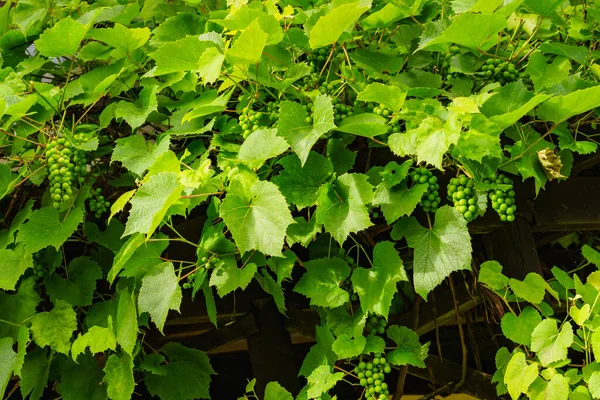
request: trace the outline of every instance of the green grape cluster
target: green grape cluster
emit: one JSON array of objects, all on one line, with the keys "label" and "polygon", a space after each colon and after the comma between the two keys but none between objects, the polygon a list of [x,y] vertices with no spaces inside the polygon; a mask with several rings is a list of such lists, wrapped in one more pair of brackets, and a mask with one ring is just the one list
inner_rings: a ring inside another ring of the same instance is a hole
[{"label": "green grape cluster", "polygon": [[508,190],[504,191],[498,189],[490,191],[489,196],[492,203],[492,207],[498,214],[502,222],[513,222],[515,218],[514,214],[516,210],[515,199],[515,192],[513,188],[513,181],[508,177],[501,173],[493,182],[496,184],[510,185],[512,187]]},{"label": "green grape cluster", "polygon": [[489,58],[480,69],[489,84],[490,83],[497,82],[503,85],[509,83],[522,79],[524,83],[528,88],[532,88],[533,83],[528,75],[520,73],[513,63],[496,58]]},{"label": "green grape cluster", "polygon": [[[205,256],[201,258],[200,263],[201,261],[200,267],[206,269],[211,269],[215,267],[221,261],[219,257],[215,256],[209,258]],[[185,289],[189,289],[193,287],[193,283],[198,273],[199,269],[197,271],[187,276],[187,282],[184,282],[182,286]]]},{"label": "green grape cluster", "polygon": [[391,372],[391,368],[385,356],[379,353],[373,355],[370,361],[362,361],[355,367],[354,372],[359,380],[359,384],[365,388],[364,398],[378,400],[388,399],[389,391],[388,385],[384,382],[385,376]]},{"label": "green grape cluster", "polygon": [[371,315],[365,325],[365,330],[370,334],[376,335],[380,335],[384,334],[387,324],[387,320],[383,317],[379,317],[375,315]]},{"label": "green grape cluster", "polygon": [[312,53],[307,53],[307,58],[309,65],[315,72],[319,72],[324,66],[330,52],[331,51],[325,48],[320,49],[316,50]]},{"label": "green grape cluster", "polygon": [[35,275],[39,278],[44,278],[46,275],[46,269],[42,263],[34,256],[33,259],[33,270]]},{"label": "green grape cluster", "polygon": [[332,102],[334,106],[334,120],[337,124],[338,123],[344,119],[353,115],[354,115],[353,108],[350,106],[342,103],[339,98],[334,98]]},{"label": "green grape cluster", "polygon": [[411,177],[414,184],[428,184],[427,190],[424,194],[419,204],[425,212],[436,212],[441,202],[441,198],[439,194],[439,186],[437,177],[433,176],[433,173],[425,168],[417,168],[411,172]]},{"label": "green grape cluster", "polygon": [[[50,191],[54,209],[59,209],[62,202],[70,200],[73,193],[72,184],[76,182],[83,183],[87,172],[86,167],[86,156],[84,151],[76,149],[70,141],[63,137],[52,139],[47,145],[45,153],[49,168]],[[76,136],[74,139],[79,140]]]},{"label": "green grape cluster", "polygon": [[98,188],[92,192],[92,197],[89,198],[88,203],[89,210],[94,214],[96,218],[100,218],[103,214],[109,211],[111,205],[110,202],[105,199],[103,195],[101,195],[102,189]]},{"label": "green grape cluster", "polygon": [[305,122],[308,124],[312,124],[313,122],[312,115],[314,111],[314,105],[312,102],[308,101],[301,105],[306,112],[308,116],[306,118]]},{"label": "green grape cluster", "polygon": [[245,139],[254,131],[266,126],[263,120],[263,114],[253,110],[250,105],[248,105],[242,109],[240,116],[239,114],[238,122],[243,132],[243,138]]},{"label": "green grape cluster", "polygon": [[476,192],[474,188],[474,182],[463,174],[458,177],[451,179],[447,188],[448,192],[448,200],[452,201],[455,207],[464,217],[468,222],[473,220],[476,217],[478,209]]},{"label": "green grape cluster", "polygon": [[264,109],[264,113],[267,117],[270,124],[271,125],[276,123],[279,117],[279,106],[278,102],[272,101],[268,101]]},{"label": "green grape cluster", "polygon": [[448,51],[444,55],[444,60],[442,63],[440,70],[440,74],[447,77],[446,78],[446,79],[450,79],[454,77],[453,75],[449,73],[450,63],[450,59],[454,56],[459,54],[460,53],[460,49],[456,46],[451,46]]}]

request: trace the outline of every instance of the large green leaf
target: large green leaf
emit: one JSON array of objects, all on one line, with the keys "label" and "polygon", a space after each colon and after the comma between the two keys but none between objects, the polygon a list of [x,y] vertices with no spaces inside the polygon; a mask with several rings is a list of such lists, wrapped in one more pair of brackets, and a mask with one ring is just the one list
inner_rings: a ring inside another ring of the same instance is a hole
[{"label": "large green leaf", "polygon": [[15,366],[16,365],[17,355],[12,348],[12,338],[1,338],[0,341],[0,393],[5,393],[6,388],[11,377]]},{"label": "large green leaf", "polygon": [[216,374],[211,365],[208,357],[203,351],[187,348],[178,343],[170,342],[160,350],[168,357],[168,363],[159,366],[159,370],[160,374],[150,373],[145,373],[145,383],[151,395],[156,396],[163,400],[199,399],[210,399],[209,390],[211,375]]},{"label": "large green leaf", "polygon": [[545,120],[551,121],[558,124],[572,117],[586,112],[600,106],[600,86],[596,86],[590,88],[578,90],[572,93],[555,97],[547,101],[538,108],[538,117]]},{"label": "large green leaf", "polygon": [[372,202],[373,198],[373,188],[368,181],[368,176],[361,174],[344,174],[338,178],[335,182],[323,185],[320,189],[318,195],[317,208],[315,217],[318,224],[323,224],[328,232],[341,244],[344,242],[351,233],[355,233],[367,228],[372,225],[366,205]]},{"label": "large green leaf", "polygon": [[548,17],[562,4],[565,2],[561,0],[525,0],[525,4],[535,13],[540,15],[543,17]]},{"label": "large green leaf", "polygon": [[91,305],[94,291],[96,288],[96,281],[102,278],[102,271],[99,265],[88,257],[83,256],[74,259],[71,261],[67,270],[66,279],[56,274],[51,275],[46,284],[46,290],[52,301],[56,299],[64,300],[73,306],[84,306]]},{"label": "large green leaf", "polygon": [[149,115],[154,111],[156,111],[158,106],[157,97],[158,86],[154,85],[150,86],[146,86],[140,91],[138,99],[134,102],[126,101],[124,100],[117,103],[114,109],[114,117],[123,119],[125,121],[131,126],[132,131],[134,131],[145,123]]},{"label": "large green leaf", "polygon": [[162,136],[157,139],[156,143],[145,141],[143,137],[139,135],[132,135],[117,140],[112,156],[111,162],[120,161],[124,167],[133,172],[139,176],[143,176],[144,172],[148,169],[165,153],[169,150],[170,141],[168,136]]},{"label": "large green leaf", "polygon": [[42,55],[48,57],[66,57],[75,55],[81,42],[84,38],[88,30],[88,26],[82,24],[74,20],[69,16],[58,21],[52,28],[45,30],[35,42],[36,50]]},{"label": "large green leaf", "polygon": [[312,125],[307,122],[309,115],[299,102],[284,101],[280,103],[280,114],[277,127],[279,135],[285,138],[301,160],[301,164],[304,165],[313,146],[322,135],[335,128],[332,102],[330,97],[324,95],[320,95],[315,98],[312,117]]},{"label": "large green leaf", "polygon": [[167,262],[157,266],[143,278],[138,299],[138,303],[139,313],[148,312],[152,320],[162,334],[163,329],[169,310],[179,311],[182,298],[181,289],[177,275],[175,273],[173,263]]},{"label": "large green leaf", "polygon": [[573,331],[570,322],[565,322],[559,331],[556,319],[548,318],[541,322],[534,330],[531,337],[531,350],[535,352],[542,365],[546,366],[554,362],[563,360],[567,358],[567,352],[573,341]]},{"label": "large green leaf", "polygon": [[128,28],[118,23],[111,28],[94,29],[90,32],[90,36],[94,39],[105,43],[116,48],[122,49],[128,55],[134,50],[144,45],[149,39],[151,33],[149,27],[137,28]]},{"label": "large green leaf", "polygon": [[33,260],[31,254],[25,252],[25,248],[22,244],[18,244],[14,249],[0,249],[0,289],[5,290],[14,290],[18,281],[25,271],[33,266]]},{"label": "large green leaf", "polygon": [[34,341],[41,347],[49,346],[55,351],[67,355],[71,347],[71,339],[73,332],[77,327],[76,314],[68,303],[61,300],[54,301],[54,308],[48,312],[42,312],[34,315],[31,319],[31,331]]},{"label": "large green leaf", "polygon": [[244,268],[239,268],[234,257],[226,257],[212,270],[210,281],[210,285],[216,287],[218,295],[223,298],[227,294],[240,288],[244,291],[252,280],[257,270],[257,264],[249,262]]},{"label": "large green leaf", "polygon": [[509,393],[513,399],[518,399],[521,393],[526,393],[529,387],[538,376],[538,364],[534,363],[528,364],[526,358],[525,354],[521,352],[517,352],[512,357],[508,363],[503,381],[506,383]]},{"label": "large green leaf", "polygon": [[360,16],[370,8],[370,1],[359,1],[350,3],[341,4],[331,10],[326,14],[320,17],[310,32],[309,44],[312,49],[318,48],[332,44],[338,41],[343,32],[354,24]]},{"label": "large green leaf", "polygon": [[48,356],[48,350],[37,348],[26,355],[23,368],[21,382],[21,393],[23,397],[29,395],[29,399],[36,400],[42,398],[43,392],[47,385],[50,370],[51,360]]},{"label": "large green leaf", "polygon": [[311,305],[319,306],[329,308],[333,308],[341,306],[345,304],[349,301],[349,293],[340,287],[341,283],[350,276],[350,267],[342,259],[335,258],[319,259],[312,260],[304,263],[306,271],[294,288],[294,291],[302,294],[309,298]]},{"label": "large green leaf", "polygon": [[424,361],[428,354],[429,344],[421,345],[417,333],[407,327],[394,325],[388,328],[387,333],[388,337],[396,343],[397,348],[395,349],[387,355],[388,360],[391,364],[400,366],[405,365],[412,365],[421,368],[425,368],[425,364]]},{"label": "large green leaf", "polygon": [[460,136],[461,124],[457,116],[452,115],[445,121],[435,116],[425,117],[416,128],[409,129],[404,133],[394,133],[389,137],[388,142],[391,150],[399,156],[416,155],[418,162],[426,162],[434,166],[439,169],[442,169],[442,160],[444,155],[448,150],[451,145],[456,143]]},{"label": "large green leaf", "polygon": [[305,357],[299,372],[299,376],[308,377],[317,367],[322,365],[333,366],[337,360],[337,356],[332,347],[335,340],[333,335],[327,327],[321,326],[316,326],[316,344],[312,346],[306,357]]},{"label": "large green leaf", "polygon": [[105,381],[107,384],[107,394],[111,400],[126,400],[131,399],[135,386],[133,370],[134,364],[130,355],[126,354],[120,356],[113,354],[109,356],[104,368],[105,376]]},{"label": "large green leaf", "polygon": [[461,133],[460,137],[456,145],[456,151],[462,156],[480,162],[487,156],[495,158],[502,158],[502,151],[500,143],[500,139],[501,129],[494,123],[489,120],[484,116],[480,114],[475,114],[472,118],[469,129],[465,132]]},{"label": "large green leaf", "polygon": [[38,251],[48,246],[52,246],[58,250],[77,228],[79,224],[83,219],[83,211],[78,208],[73,209],[61,222],[59,211],[52,208],[43,208],[33,212],[28,218],[28,221],[23,224],[20,229],[17,236],[17,241],[23,243],[28,252],[33,253]]},{"label": "large green leaf", "polygon": [[335,384],[343,378],[345,374],[342,372],[331,373],[331,367],[324,365],[316,368],[307,378],[309,387],[308,392],[309,399],[318,398],[323,394],[335,386]]},{"label": "large green leaf", "polygon": [[287,200],[295,205],[300,209],[314,205],[317,200],[318,190],[325,181],[333,172],[333,166],[330,160],[323,156],[315,152],[310,152],[303,167],[299,158],[295,155],[289,155],[278,162],[285,168],[273,180]]},{"label": "large green leaf", "polygon": [[116,324],[115,328],[117,341],[124,351],[131,356],[136,345],[138,330],[138,317],[136,308],[134,295],[127,290],[121,290],[119,293],[116,318]]},{"label": "large green leaf", "polygon": [[402,261],[392,242],[386,241],[378,242],[373,251],[373,267],[369,269],[359,267],[352,273],[352,286],[355,292],[358,293],[362,310],[382,316],[387,319],[390,306],[394,295],[397,291],[396,282],[408,280]]},{"label": "large green leaf", "polygon": [[533,307],[527,306],[521,312],[518,317],[514,314],[510,313],[505,314],[501,321],[501,325],[502,331],[507,338],[519,344],[529,346],[531,345],[531,335],[534,330],[542,320],[541,316]]},{"label": "large green leaf", "polygon": [[136,233],[152,234],[164,218],[169,208],[179,199],[183,187],[179,182],[177,173],[172,172],[161,172],[150,177],[137,191],[130,201],[132,207],[127,222],[124,235],[128,235]]},{"label": "large green leaf", "polygon": [[291,216],[285,199],[275,184],[263,180],[255,183],[246,191],[240,190],[227,195],[223,201],[220,210],[220,214],[232,234],[236,244],[242,254],[250,250],[257,250],[267,255],[280,256],[283,245],[287,227],[294,222]]},{"label": "large green leaf", "polygon": [[109,350],[115,350],[116,346],[116,339],[114,335],[111,321],[109,321],[108,327],[92,326],[84,335],[80,334],[75,340],[72,345],[71,354],[73,361],[77,362],[77,357],[81,354],[85,352],[86,348],[89,348],[92,355]]},{"label": "large green leaf", "polygon": [[293,400],[292,395],[283,387],[277,382],[269,382],[265,388],[264,396],[264,400]]},{"label": "large green leaf", "polygon": [[257,19],[244,29],[239,36],[234,42],[226,54],[226,59],[232,63],[243,64],[253,64],[259,62],[261,56],[269,35],[262,30],[258,19]]},{"label": "large green leaf", "polygon": [[238,159],[252,168],[256,169],[260,167],[267,159],[275,157],[287,150],[289,146],[285,139],[276,135],[278,130],[274,129],[258,129],[260,130],[253,131],[246,139],[241,146],[238,155]]},{"label": "large green leaf", "polygon": [[224,44],[222,40],[208,40],[208,37],[201,35],[199,36],[195,35],[182,38],[176,41],[167,43],[162,46],[156,51],[149,55],[156,63],[156,67],[152,70],[152,74],[156,76],[182,71],[200,71],[206,66],[202,65],[208,60],[204,55],[209,49],[214,48],[220,57],[222,62],[222,56],[221,54],[224,49]]},{"label": "large green leaf", "polygon": [[406,92],[398,87],[375,82],[368,85],[362,92],[358,93],[357,100],[368,102],[375,102],[386,106],[394,112],[398,112],[404,103],[406,96]]},{"label": "large green leaf", "polygon": [[387,223],[391,224],[401,217],[411,215],[428,189],[428,184],[418,184],[409,189],[405,186],[394,187],[390,188],[384,181],[378,185],[374,195],[373,204],[380,206]]},{"label": "large green leaf", "polygon": [[439,36],[429,41],[420,48],[425,48],[442,43],[454,43],[462,45],[476,51],[479,50],[486,51],[497,44],[498,33],[504,29],[507,25],[507,21],[504,16],[496,14],[477,14],[465,13],[455,16],[452,20],[452,24]]},{"label": "large green leaf", "polygon": [[22,281],[19,286],[16,294],[10,294],[0,291],[0,309],[2,309],[2,319],[9,323],[0,323],[0,337],[10,337],[14,340],[17,340],[18,335],[21,324],[35,314],[38,303],[42,300],[34,289],[35,281],[33,276]]},{"label": "large green leaf", "polygon": [[454,207],[443,206],[435,212],[435,222],[431,229],[423,227],[414,217],[404,219],[395,224],[392,233],[392,239],[399,240],[404,236],[410,247],[414,249],[413,280],[416,292],[426,299],[428,294],[447,277],[454,271],[471,268],[470,264],[472,251],[471,240],[467,227],[467,223]]},{"label": "large green leaf", "polygon": [[338,131],[353,134],[370,138],[384,134],[388,132],[387,120],[381,116],[369,113],[363,113],[344,118],[336,129]]}]

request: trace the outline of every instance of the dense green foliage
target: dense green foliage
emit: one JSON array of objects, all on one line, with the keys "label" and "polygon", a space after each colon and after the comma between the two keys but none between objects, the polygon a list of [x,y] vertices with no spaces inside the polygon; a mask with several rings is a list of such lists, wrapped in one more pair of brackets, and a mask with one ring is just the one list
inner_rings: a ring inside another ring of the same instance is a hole
[{"label": "dense green foliage", "polygon": [[[169,312],[179,311],[183,298],[203,297],[211,320],[217,326],[215,299],[245,289],[255,279],[285,316],[289,291],[300,293],[321,316],[316,339],[299,372],[307,382],[297,399],[328,399],[335,385],[353,384],[362,398],[385,399],[392,388],[383,379],[394,368],[410,365],[422,368],[429,349],[410,328],[387,323],[391,313],[409,309],[415,295],[424,299],[453,272],[472,269],[472,249],[468,223],[493,210],[507,224],[516,218],[514,181],[533,179],[538,193],[550,179],[568,179],[575,154],[589,154],[598,150],[594,135],[600,98],[596,35],[600,22],[598,1],[557,0],[334,0],[199,1],[195,0],[18,0],[0,7],[0,211],[0,393],[16,388],[10,377],[19,377],[21,394],[35,400],[50,395],[66,399],[131,399],[137,384],[164,400],[208,398],[213,369],[206,353],[172,342],[157,350],[146,345],[142,331],[164,328]],[[502,349],[497,357],[498,392],[517,398],[587,399],[600,397],[598,302],[600,286],[594,274],[585,283],[558,270],[552,285],[533,273],[522,282],[502,276],[499,263],[482,264],[480,280],[504,300],[510,312],[502,319],[502,332],[516,344],[515,350]],[[185,238],[175,227],[192,216],[206,215],[199,242]],[[570,321],[557,320],[544,298],[546,292],[570,306]],[[166,250],[171,242],[190,246],[198,259],[185,261]],[[293,398],[274,381],[266,387],[266,400]],[[374,227],[391,234],[370,245],[358,236]],[[583,370],[568,367],[568,349],[585,353]],[[518,311],[510,306],[519,300],[532,304]]]}]

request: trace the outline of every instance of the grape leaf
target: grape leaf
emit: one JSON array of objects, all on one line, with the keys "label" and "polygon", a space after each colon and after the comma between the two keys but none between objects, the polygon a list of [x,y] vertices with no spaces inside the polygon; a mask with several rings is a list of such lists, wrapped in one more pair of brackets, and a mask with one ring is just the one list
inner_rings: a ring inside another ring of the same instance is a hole
[{"label": "grape leaf", "polygon": [[362,14],[369,10],[370,6],[370,2],[357,1],[357,2],[342,4],[332,9],[326,14],[320,17],[315,24],[310,32],[309,43],[311,48],[314,49],[329,45],[337,42],[343,32],[354,24]]},{"label": "grape leaf", "polygon": [[600,106],[600,87],[596,86],[591,88],[583,89],[561,96],[557,96],[550,99],[543,104],[536,110],[539,118],[559,124],[574,116],[584,113]]},{"label": "grape leaf", "polygon": [[308,377],[317,367],[322,365],[333,366],[337,360],[337,356],[332,348],[334,341],[334,337],[328,328],[323,326],[316,326],[316,344],[312,346],[307,355],[304,359],[298,375],[301,376]]},{"label": "grape leaf", "polygon": [[25,359],[27,352],[27,348],[31,342],[30,333],[29,329],[26,325],[21,325],[18,332],[18,336],[17,357],[16,364],[14,370],[14,374],[17,376],[22,377],[22,370]]},{"label": "grape leaf", "polygon": [[286,315],[285,299],[283,290],[281,286],[271,277],[266,269],[262,269],[260,274],[256,273],[255,278],[261,287],[264,291],[272,296],[278,309],[281,314]]},{"label": "grape leaf", "polygon": [[337,338],[334,342],[332,346],[333,351],[334,351],[339,359],[351,359],[356,357],[363,353],[367,339],[363,336],[359,336],[353,340],[351,337],[344,333]]},{"label": "grape leaf", "polygon": [[320,189],[318,195],[318,204],[315,216],[317,224],[323,224],[328,232],[341,244],[346,240],[350,233],[355,233],[367,228],[372,225],[367,209],[366,204],[371,203],[373,199],[373,188],[366,175],[353,173],[340,176],[335,182],[328,184],[324,184]]},{"label": "grape leaf", "polygon": [[229,192],[223,201],[220,210],[220,215],[231,232],[237,246],[242,254],[250,250],[257,250],[266,255],[282,256],[281,250],[283,246],[287,227],[294,222],[291,216],[285,199],[275,184],[264,181],[254,182],[248,191],[241,191]]},{"label": "grape leaf", "polygon": [[134,364],[130,355],[126,354],[120,356],[113,354],[108,357],[104,369],[105,375],[104,379],[107,385],[107,394],[111,400],[127,400],[131,399],[135,386],[133,371]]},{"label": "grape leaf", "polygon": [[80,333],[73,343],[71,349],[71,354],[73,361],[77,362],[77,357],[81,354],[85,352],[86,348],[89,348],[92,355],[109,350],[115,350],[116,346],[116,339],[113,332],[112,322],[109,317],[108,327],[93,326],[83,335]]},{"label": "grape leaf", "polygon": [[136,343],[138,331],[138,317],[136,308],[134,295],[125,289],[119,292],[116,319],[116,338],[118,343],[125,352],[131,356],[133,352]]},{"label": "grape leaf", "polygon": [[538,376],[538,364],[534,363],[528,364],[524,353],[516,352],[512,357],[508,363],[505,374],[504,381],[507,385],[508,391],[512,398],[515,399],[519,397],[521,393],[526,393],[529,387]]},{"label": "grape leaf", "polygon": [[437,37],[420,46],[420,50],[441,43],[454,43],[462,45],[476,51],[486,51],[496,44],[498,39],[498,33],[504,29],[507,25],[507,21],[504,16],[496,14],[477,14],[466,13],[455,16],[452,20],[452,24]]},{"label": "grape leaf", "polygon": [[242,144],[238,155],[238,159],[252,168],[257,169],[263,164],[265,160],[275,157],[287,150],[289,146],[285,139],[276,135],[278,130],[274,129],[259,129],[251,133]]},{"label": "grape leaf", "polygon": [[125,244],[123,244],[119,251],[116,255],[113,261],[113,264],[107,275],[108,281],[112,284],[124,266],[142,244],[145,238],[143,234],[137,233],[129,237],[129,238]]},{"label": "grape leaf", "polygon": [[600,372],[598,371],[594,371],[591,375],[588,381],[588,386],[590,394],[595,398],[599,398],[600,396]]},{"label": "grape leaf", "polygon": [[563,360],[567,358],[567,352],[569,347],[573,342],[573,332],[570,322],[565,322],[559,332],[556,319],[549,318],[542,321],[534,330],[531,337],[531,350],[535,352],[542,365],[546,366],[554,362]]},{"label": "grape leaf", "polygon": [[315,152],[310,152],[303,167],[299,158],[295,155],[289,155],[278,162],[285,168],[272,180],[279,188],[281,192],[289,202],[294,204],[300,209],[314,205],[316,203],[318,190],[325,181],[333,172],[333,166],[330,160],[323,156]]},{"label": "grape leaf", "polygon": [[51,29],[46,29],[34,43],[37,51],[42,55],[48,57],[66,57],[75,55],[81,42],[84,38],[88,30],[88,26],[82,24],[74,20],[70,16],[59,20]]},{"label": "grape leaf", "polygon": [[33,260],[31,254],[25,251],[25,247],[20,243],[13,249],[0,249],[0,289],[7,290],[14,290],[17,283],[26,270],[33,267]]},{"label": "grape leaf", "polygon": [[257,265],[254,263],[249,263],[243,268],[238,268],[235,258],[231,257],[227,257],[222,259],[220,263],[213,269],[210,279],[210,286],[216,287],[219,296],[223,297],[239,288],[245,290],[257,271]]},{"label": "grape leaf", "polygon": [[163,329],[169,310],[179,311],[181,300],[182,299],[181,288],[172,263],[171,262],[165,263],[158,265],[143,278],[138,299],[138,303],[139,313],[148,312],[151,318],[161,333]]},{"label": "grape leaf", "polygon": [[57,299],[63,300],[74,306],[86,306],[92,304],[93,293],[96,288],[96,281],[102,278],[102,271],[99,265],[88,257],[82,256],[74,259],[70,262],[68,269],[67,278],[63,278],[56,273],[50,276],[46,284],[46,290],[50,298],[53,302]]},{"label": "grape leaf", "polygon": [[341,306],[349,301],[349,293],[340,287],[341,283],[350,275],[350,267],[341,259],[336,257],[332,258],[327,258],[311,260],[304,263],[306,271],[294,288],[295,292],[303,294],[310,299],[310,304],[327,308],[333,308]]},{"label": "grape leaf", "polygon": [[80,357],[78,364],[67,358],[60,359],[61,393],[64,399],[83,400],[87,400],[91,399],[98,400],[103,400],[107,398],[106,389],[106,385],[102,383],[104,376],[103,370],[94,357],[87,355],[84,357]]},{"label": "grape leaf", "polygon": [[555,374],[552,378],[547,381],[540,377],[537,378],[530,386],[527,393],[528,397],[533,400],[543,400],[547,399],[560,400],[566,400],[570,399],[569,394],[570,390],[569,385],[569,380],[564,376],[560,374]]},{"label": "grape leaf", "polygon": [[388,224],[391,224],[401,217],[411,215],[421,200],[428,188],[428,184],[418,184],[409,189],[405,186],[401,187],[391,188],[384,182],[378,185],[374,195],[373,205],[379,205]]},{"label": "grape leaf", "polygon": [[395,224],[392,233],[392,239],[398,240],[405,236],[409,246],[415,250],[413,280],[416,292],[426,300],[428,293],[432,290],[454,271],[465,269],[470,269],[470,265],[472,248],[466,222],[456,209],[445,205],[437,210],[435,216],[435,222],[432,228],[428,229],[420,225],[414,217],[403,219]]},{"label": "grape leaf", "polygon": [[[277,382],[269,382],[265,388],[264,396],[264,400],[294,400],[291,394]],[[247,392],[249,391],[247,386],[246,391]],[[250,389],[253,390],[253,387]]]},{"label": "grape leaf", "polygon": [[370,113],[363,113],[351,116],[344,119],[335,130],[342,132],[370,138],[381,135],[386,134],[388,130],[387,120],[381,116]]},{"label": "grape leaf", "polygon": [[194,35],[193,36],[183,37],[178,40],[166,43],[154,52],[149,54],[149,57],[155,60],[157,66],[150,72],[155,76],[163,75],[181,71],[199,71],[205,67],[201,62],[206,61],[206,57],[203,58],[205,52],[212,48],[219,50],[219,55],[222,51],[222,40],[213,41],[202,35]]},{"label": "grape leaf", "polygon": [[[132,135],[117,140],[112,156],[111,162],[120,161],[125,168],[139,176],[143,176],[144,172],[154,164],[157,159],[169,150],[170,143],[169,136],[165,135],[158,138],[155,143],[145,141],[143,137],[139,135]],[[117,202],[112,206],[115,207]]]},{"label": "grape leaf", "polygon": [[130,202],[132,207],[127,222],[124,234],[126,236],[137,232],[151,235],[165,216],[169,208],[179,199],[182,190],[182,186],[179,182],[177,173],[172,172],[161,172],[150,177],[137,191]]},{"label": "grape leaf", "polygon": [[344,376],[344,372],[331,373],[331,367],[329,366],[323,365],[316,368],[307,378],[309,387],[308,392],[309,399],[319,398],[324,393],[334,387],[337,382],[341,380]]},{"label": "grape leaf", "polygon": [[6,388],[11,377],[15,366],[16,365],[17,355],[12,348],[13,343],[11,338],[1,338],[0,341],[0,392],[5,393]]},{"label": "grape leaf", "polygon": [[36,348],[25,357],[25,363],[23,367],[21,382],[21,395],[25,398],[28,394],[30,399],[35,400],[42,398],[44,390],[47,384],[50,370],[51,360],[47,354],[47,350],[38,348]]},{"label": "grape leaf", "polygon": [[445,122],[434,116],[425,117],[416,128],[409,129],[404,133],[393,133],[388,140],[391,151],[400,156],[416,155],[418,162],[426,162],[434,166],[439,169],[442,169],[442,162],[443,156],[452,144],[454,144],[459,140],[461,128],[460,122],[457,116],[453,114]]},{"label": "grape leaf", "polygon": [[395,342],[398,347],[389,353],[388,352],[387,358],[390,363],[397,366],[408,365],[412,365],[421,368],[425,368],[426,366],[424,362],[428,354],[429,344],[421,345],[417,333],[407,327],[394,325],[388,328],[387,333],[388,337]]},{"label": "grape leaf", "polygon": [[398,112],[404,103],[406,96],[406,92],[398,87],[375,82],[368,85],[366,87],[362,92],[358,93],[357,100],[368,102],[375,102],[384,105],[394,112]]},{"label": "grape leaf", "polygon": [[267,260],[267,266],[276,274],[277,278],[277,282],[280,286],[284,280],[291,279],[292,275],[293,268],[295,264],[297,259],[295,253],[290,250],[283,251],[283,258],[277,257],[272,257]]},{"label": "grape leaf", "polygon": [[367,342],[364,349],[364,353],[383,353],[385,350],[385,340],[379,336],[375,335],[368,335],[367,338]]},{"label": "grape leaf", "polygon": [[481,162],[485,156],[496,158],[502,158],[502,149],[500,143],[500,137],[501,131],[494,122],[492,122],[480,113],[473,115],[469,129],[465,132],[461,133],[460,137],[456,145],[456,151],[464,157]]},{"label": "grape leaf", "polygon": [[[48,7],[47,3],[43,0],[19,0],[16,4],[16,6],[13,10],[12,20],[22,31],[24,35],[27,35],[30,27],[38,21],[43,19],[47,15]],[[13,5],[10,3],[5,3],[5,8],[7,4],[9,4],[8,9]]]},{"label": "grape leaf", "polygon": [[509,313],[506,314],[502,317],[501,324],[502,331],[506,337],[514,342],[522,345],[531,346],[531,335],[534,330],[542,320],[541,316],[533,307],[527,306],[521,312],[519,316]]},{"label": "grape leaf", "polygon": [[502,291],[508,286],[509,282],[509,278],[502,274],[502,266],[496,261],[487,261],[481,264],[479,274],[479,282],[485,284],[494,290],[498,291]]},{"label": "grape leaf", "polygon": [[145,123],[148,117],[152,112],[157,110],[157,96],[158,86],[154,85],[144,87],[139,94],[138,98],[135,102],[131,102],[123,100],[118,102],[113,110],[115,118],[121,118],[127,122],[131,127],[132,131],[134,131]]},{"label": "grape leaf", "polygon": [[335,128],[332,102],[330,97],[323,95],[319,95],[314,99],[314,103],[312,118],[312,125],[307,122],[308,115],[300,103],[285,101],[281,102],[280,107],[280,113],[277,127],[279,135],[285,138],[288,142],[301,161],[301,165],[305,164],[312,147],[322,135]]},{"label": "grape leaf", "polygon": [[59,211],[52,208],[42,208],[35,211],[28,217],[28,221],[23,224],[20,229],[17,236],[17,241],[22,242],[29,253],[34,253],[48,246],[52,246],[58,250],[77,228],[79,224],[83,219],[83,211],[79,208],[73,209],[61,222]]},{"label": "grape leaf", "polygon": [[118,23],[111,28],[92,29],[89,36],[94,39],[105,43],[116,48],[122,49],[126,54],[130,55],[132,51],[143,46],[149,39],[151,33],[149,27],[137,28],[128,28]]},{"label": "grape leaf", "polygon": [[316,236],[316,235],[322,231],[322,226],[317,224],[316,223],[316,218],[312,218],[309,223],[302,217],[294,217],[295,223],[289,226],[287,232],[286,241],[289,247],[293,245],[293,244],[298,243],[304,247],[308,247],[308,246]]},{"label": "grape leaf", "polygon": [[19,326],[27,319],[28,319],[36,313],[36,308],[41,299],[34,289],[35,279],[31,277],[22,281],[19,286],[16,294],[12,295],[8,294],[0,290],[0,309],[3,310],[2,315],[2,319],[9,322],[10,324],[4,323],[0,323],[0,337],[10,337],[14,340],[18,340]]},{"label": "grape leaf", "polygon": [[529,273],[522,282],[512,278],[509,281],[510,286],[515,295],[533,304],[538,304],[542,302],[545,294],[546,283],[540,274],[535,273]]},{"label": "grape leaf", "polygon": [[540,15],[543,17],[549,17],[560,5],[564,3],[562,0],[525,0],[525,4],[535,13]]},{"label": "grape leaf", "polygon": [[67,355],[71,347],[71,338],[74,332],[77,327],[76,314],[68,303],[61,300],[54,301],[54,308],[48,312],[42,312],[34,315],[31,319],[31,331],[34,341],[41,347],[49,346],[54,350],[60,353]]},{"label": "grape leaf", "polygon": [[208,357],[203,351],[187,348],[178,343],[170,342],[163,347],[161,352],[167,356],[168,360],[168,364],[160,366],[164,374],[158,375],[151,373],[145,373],[145,383],[151,395],[156,396],[163,400],[170,400],[193,399],[197,398],[204,399],[210,399],[209,390],[211,375],[216,374],[211,365]]},{"label": "grape leaf", "polygon": [[261,57],[269,35],[262,30],[258,19],[256,19],[242,31],[226,54],[226,59],[232,63],[241,64],[251,64],[258,63]]},{"label": "grape leaf", "polygon": [[353,289],[359,296],[362,310],[382,316],[387,319],[393,296],[397,291],[396,284],[400,281],[408,281],[402,261],[394,247],[393,243],[388,241],[382,241],[377,243],[373,251],[373,268],[367,269],[360,267],[354,270],[351,280]]}]

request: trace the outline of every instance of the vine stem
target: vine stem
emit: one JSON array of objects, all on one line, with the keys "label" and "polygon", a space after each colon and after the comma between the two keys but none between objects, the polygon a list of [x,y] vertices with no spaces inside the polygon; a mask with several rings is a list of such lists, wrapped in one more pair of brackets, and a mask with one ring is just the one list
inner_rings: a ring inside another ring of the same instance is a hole
[{"label": "vine stem", "polygon": [[13,138],[22,140],[36,145],[37,146],[44,148],[46,147],[46,145],[36,142],[27,138],[15,135],[5,130],[0,128],[0,132],[6,135],[13,137]]},{"label": "vine stem", "polygon": [[457,320],[457,324],[459,329],[459,333],[461,341],[462,357],[462,365],[461,378],[459,382],[454,386],[453,390],[456,390],[461,387],[464,383],[466,378],[467,366],[467,351],[464,332],[462,324],[462,320],[460,314],[458,304],[456,297],[455,289],[453,280],[451,275],[448,277],[452,294],[455,312]]}]

